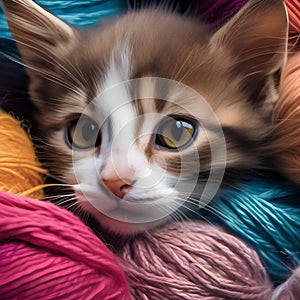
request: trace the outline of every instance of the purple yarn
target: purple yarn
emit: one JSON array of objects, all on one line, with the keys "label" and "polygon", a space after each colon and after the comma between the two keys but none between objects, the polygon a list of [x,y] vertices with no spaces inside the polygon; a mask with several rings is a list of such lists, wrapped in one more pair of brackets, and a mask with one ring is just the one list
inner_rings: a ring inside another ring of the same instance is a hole
[{"label": "purple yarn", "polygon": [[249,0],[220,0],[212,1],[194,0],[194,2],[198,8],[199,14],[201,18],[209,23],[214,27],[218,26],[235,13],[240,9],[242,8],[242,6]]}]

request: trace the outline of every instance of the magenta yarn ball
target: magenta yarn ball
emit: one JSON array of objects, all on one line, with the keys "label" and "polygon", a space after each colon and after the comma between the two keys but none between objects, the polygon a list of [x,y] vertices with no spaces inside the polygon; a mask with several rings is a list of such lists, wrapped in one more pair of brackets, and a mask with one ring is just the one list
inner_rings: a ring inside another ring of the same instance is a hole
[{"label": "magenta yarn ball", "polygon": [[198,221],[190,221],[181,223],[172,223],[150,233],[140,235],[126,244],[120,256],[124,270],[127,274],[132,294],[134,299],[153,300],[151,299],[194,300],[207,299],[211,300],[228,299],[269,300],[272,292],[272,285],[255,251],[239,239],[231,235],[218,227]]},{"label": "magenta yarn ball", "polygon": [[75,216],[69,212],[48,202],[44,202],[4,193],[0,193],[0,299],[31,300],[36,299],[75,300],[109,300],[126,300],[130,299],[126,278],[113,253]]},{"label": "magenta yarn ball", "polygon": [[202,20],[206,21],[214,27],[218,27],[245,5],[249,0],[216,0],[212,1],[204,0],[193,0],[193,1],[198,9],[199,16]]}]

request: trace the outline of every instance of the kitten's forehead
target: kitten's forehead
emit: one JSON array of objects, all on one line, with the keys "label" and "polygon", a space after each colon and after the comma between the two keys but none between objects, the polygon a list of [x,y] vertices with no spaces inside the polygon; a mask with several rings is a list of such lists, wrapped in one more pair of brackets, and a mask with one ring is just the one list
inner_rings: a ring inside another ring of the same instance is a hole
[{"label": "kitten's forehead", "polygon": [[[123,47],[129,42],[132,54],[135,60],[131,60],[131,78],[137,78],[145,76],[156,76],[175,79],[180,79],[187,70],[196,63],[205,62],[204,53],[201,53],[207,45],[210,34],[206,26],[194,20],[173,14],[169,14],[159,11],[145,10],[131,13],[119,18],[106,26],[101,26],[90,31],[79,37],[78,46],[70,55],[70,60],[76,63],[82,61],[81,68],[91,69],[96,65],[100,76],[109,67],[110,63],[111,54],[115,53],[116,60],[120,60],[119,52],[115,50]],[[89,55],[83,54],[86,50]],[[82,45],[89,46],[83,48]]]},{"label": "kitten's forehead", "polygon": [[[133,135],[135,124],[134,120],[136,115],[132,101],[130,92],[126,83],[130,78],[131,55],[130,48],[130,41],[126,40],[123,44],[117,44],[113,50],[109,64],[103,78],[99,84],[98,96],[96,97],[94,101],[96,109],[96,115],[102,116],[102,123],[107,124],[106,129],[109,136],[114,137],[118,135],[118,141],[115,145],[115,147],[119,147],[128,148],[128,144],[132,143],[134,139]],[[122,128],[127,128],[126,135],[118,134]]]},{"label": "kitten's forehead", "polygon": [[[85,105],[96,98],[98,94],[120,82],[131,79],[151,76],[171,79],[186,84],[201,93],[210,93],[215,89],[218,79],[225,68],[225,59],[221,57],[219,59],[215,57],[213,61],[209,60],[208,47],[209,34],[204,25],[175,15],[170,15],[157,11],[147,11],[136,13],[128,14],[108,26],[103,26],[80,36],[77,45],[65,60],[66,65],[62,66],[62,80],[67,81],[70,86],[80,87],[80,94],[85,94],[85,97],[75,96],[77,103],[84,98],[85,102],[80,104]],[[155,110],[162,111],[166,103],[155,97]],[[168,97],[168,88],[154,86],[160,89],[160,95],[164,92],[163,99]],[[147,94],[147,89],[153,89],[150,81],[141,87]],[[136,109],[142,113],[142,109],[137,100]],[[63,71],[68,69],[68,75]],[[138,91],[143,96],[143,90]],[[70,105],[68,100],[65,105]],[[107,103],[113,103],[110,99]]]}]

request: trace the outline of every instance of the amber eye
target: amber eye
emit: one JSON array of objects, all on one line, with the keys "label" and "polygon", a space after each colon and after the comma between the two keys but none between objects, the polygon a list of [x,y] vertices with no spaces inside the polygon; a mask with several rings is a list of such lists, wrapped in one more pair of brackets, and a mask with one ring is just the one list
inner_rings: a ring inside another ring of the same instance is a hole
[{"label": "amber eye", "polygon": [[155,143],[159,146],[169,149],[176,150],[184,147],[188,145],[193,141],[196,131],[196,126],[191,121],[180,118],[174,118],[170,117],[160,125],[157,132],[156,137]]},{"label": "amber eye", "polygon": [[82,149],[87,150],[99,146],[101,142],[100,131],[98,126],[95,121],[90,118],[86,116],[82,116],[78,119],[74,120],[67,126],[66,131],[66,139],[68,144],[73,148]]}]

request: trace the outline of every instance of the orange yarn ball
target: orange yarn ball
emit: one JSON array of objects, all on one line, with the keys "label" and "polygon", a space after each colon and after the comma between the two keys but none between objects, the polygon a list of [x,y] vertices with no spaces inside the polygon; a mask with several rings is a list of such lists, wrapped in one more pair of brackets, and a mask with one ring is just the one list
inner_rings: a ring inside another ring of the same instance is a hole
[{"label": "orange yarn ball", "polygon": [[275,107],[274,115],[276,124],[274,132],[275,140],[275,145],[276,167],[285,175],[295,182],[300,184],[300,52],[297,52],[289,57],[287,64],[282,74],[282,80],[280,88],[280,98]]},{"label": "orange yarn ball", "polygon": [[300,33],[300,1],[298,0],[285,0],[285,2],[287,9],[289,17],[290,29],[292,31],[294,31]]},{"label": "orange yarn ball", "polygon": [[43,183],[46,172],[41,166],[37,159],[31,140],[25,130],[21,126],[21,122],[15,119],[11,116],[1,111],[0,112],[0,190],[33,198],[39,199],[43,198]]}]

